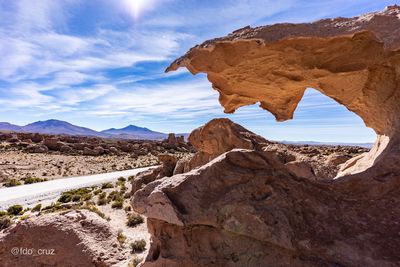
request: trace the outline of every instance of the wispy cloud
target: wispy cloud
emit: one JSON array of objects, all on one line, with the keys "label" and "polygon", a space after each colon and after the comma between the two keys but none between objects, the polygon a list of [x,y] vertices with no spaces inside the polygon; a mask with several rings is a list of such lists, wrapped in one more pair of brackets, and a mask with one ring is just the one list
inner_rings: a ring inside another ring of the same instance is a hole
[{"label": "wispy cloud", "polygon": [[185,81],[153,84],[147,87],[139,86],[131,90],[121,90],[97,102],[94,108],[97,114],[107,114],[107,111],[114,115],[116,111],[134,114],[150,115],[155,116],[162,116],[168,118],[187,116],[195,118],[201,113],[206,112],[211,115],[217,109],[221,109],[217,101],[218,95],[215,91],[210,90],[210,86],[205,80],[196,82],[190,81]]},{"label": "wispy cloud", "polygon": [[[207,39],[226,34],[235,29],[248,25],[254,26],[266,23],[285,21],[309,21],[329,16],[354,15],[382,8],[389,0],[380,1],[362,0],[358,2],[343,0],[322,1],[286,0],[281,1],[263,0],[203,0],[153,0],[136,2],[132,0],[98,0],[94,1],[74,0],[18,0],[12,1],[0,0],[0,93],[0,119],[24,124],[35,118],[71,118],[77,122],[83,122],[98,129],[117,126],[128,122],[153,127],[157,130],[168,131],[172,123],[178,131],[187,131],[214,117],[226,116],[217,102],[218,94],[213,90],[204,76],[192,77],[183,69],[166,75],[163,71],[170,61],[194,45]],[[355,116],[332,101],[321,99],[319,94],[307,94],[295,114],[296,120],[276,127],[307,127],[314,122],[322,127],[330,127],[322,122],[328,116],[331,126],[355,124],[362,130],[362,122]],[[273,117],[256,106],[242,108],[230,117],[253,129],[263,131],[275,123]],[[319,118],[315,116],[318,109]]]}]

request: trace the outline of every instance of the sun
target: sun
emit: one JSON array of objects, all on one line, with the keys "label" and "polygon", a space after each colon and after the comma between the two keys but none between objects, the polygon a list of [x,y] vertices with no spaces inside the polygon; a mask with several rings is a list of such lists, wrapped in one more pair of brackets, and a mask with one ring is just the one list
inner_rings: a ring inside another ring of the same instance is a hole
[{"label": "sun", "polygon": [[129,11],[133,16],[135,19],[135,20],[139,18],[139,17],[142,12],[150,7],[153,1],[151,0],[124,0],[124,4]]}]

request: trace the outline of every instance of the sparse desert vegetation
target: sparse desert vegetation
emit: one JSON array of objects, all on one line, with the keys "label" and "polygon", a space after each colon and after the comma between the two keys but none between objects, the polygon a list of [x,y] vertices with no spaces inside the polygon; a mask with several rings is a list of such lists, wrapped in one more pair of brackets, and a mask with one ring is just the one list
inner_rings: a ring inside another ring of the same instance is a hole
[{"label": "sparse desert vegetation", "polygon": [[143,239],[139,240],[137,240],[133,242],[130,244],[132,253],[138,253],[143,252],[146,248],[146,241]]},{"label": "sparse desert vegetation", "polygon": [[5,215],[0,215],[0,231],[5,229],[9,227],[10,225],[11,227],[12,221],[9,216]]},{"label": "sparse desert vegetation", "polygon": [[[146,245],[149,239],[145,223],[145,217],[131,212],[130,199],[124,197],[121,187],[125,187],[126,192],[131,190],[131,183],[124,178],[119,178],[115,182],[103,184],[96,186],[73,189],[61,193],[60,196],[54,199],[32,205],[31,208],[20,205],[13,205],[6,211],[0,211],[0,231],[7,229],[12,225],[21,222],[54,214],[61,216],[66,213],[74,211],[86,210],[107,221],[112,228],[118,229],[115,234],[115,238],[121,248],[128,256],[127,265],[136,267],[138,263],[144,259],[140,256],[146,251]],[[135,255],[130,254],[135,250]]]},{"label": "sparse desert vegetation", "polygon": [[127,219],[127,226],[130,227],[134,227],[144,222],[144,220],[143,216],[142,216],[138,214],[128,214]]},{"label": "sparse desert vegetation", "polygon": [[[173,146],[166,141],[120,140],[91,137],[53,135],[32,134],[26,133],[0,133],[0,185],[7,187],[36,183],[64,177],[80,176],[124,170],[160,164],[157,157],[161,153],[173,153],[179,158],[184,158],[194,152],[192,147],[181,140]],[[124,183],[124,179],[117,182]]]},{"label": "sparse desert vegetation", "polygon": [[23,207],[20,205],[16,204],[11,206],[7,209],[7,213],[10,215],[21,215],[21,214],[23,211]]}]

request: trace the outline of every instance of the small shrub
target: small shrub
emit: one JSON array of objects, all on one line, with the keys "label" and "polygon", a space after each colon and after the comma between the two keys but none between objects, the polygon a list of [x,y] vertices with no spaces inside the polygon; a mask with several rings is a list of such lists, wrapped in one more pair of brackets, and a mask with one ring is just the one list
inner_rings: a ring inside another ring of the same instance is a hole
[{"label": "small shrub", "polygon": [[119,200],[117,200],[113,202],[111,206],[113,208],[118,209],[122,209],[123,205],[123,201]]},{"label": "small shrub", "polygon": [[9,227],[10,225],[11,227],[12,221],[8,216],[3,216],[1,217],[0,218],[0,231],[5,229]]},{"label": "small shrub", "polygon": [[32,208],[32,211],[35,212],[40,212],[42,206],[40,203],[38,204]]},{"label": "small shrub", "polygon": [[80,195],[72,195],[71,197],[71,201],[76,202],[80,201],[81,197]]},{"label": "small shrub", "polygon": [[7,210],[8,214],[11,215],[20,215],[21,213],[22,211],[23,213],[23,207],[20,205],[12,205],[14,206],[10,206]]},{"label": "small shrub", "polygon": [[0,217],[4,216],[8,214],[7,211],[0,211]]},{"label": "small shrub", "polygon": [[137,214],[129,214],[127,220],[127,226],[130,227],[135,227],[140,224],[144,222],[144,218],[141,215]]},{"label": "small shrub", "polygon": [[146,248],[146,241],[143,239],[139,240],[137,240],[132,243],[131,244],[131,252],[134,253],[138,253],[143,252]]},{"label": "small shrub", "polygon": [[40,211],[48,213],[57,211],[61,210],[65,210],[70,209],[65,207],[66,206],[61,206],[61,204],[59,203],[52,203],[52,204],[47,206],[41,209],[43,210]]},{"label": "small shrub", "polygon": [[134,257],[133,257],[131,261],[128,263],[128,267],[137,267],[143,260],[144,259],[136,256]]},{"label": "small shrub", "polygon": [[105,189],[112,188],[114,187],[112,183],[108,182],[109,183],[103,183],[101,189]]},{"label": "small shrub", "polygon": [[118,234],[117,239],[121,246],[125,243],[126,240],[126,236],[121,232],[123,231],[119,231]]},{"label": "small shrub", "polygon": [[29,177],[24,180],[24,184],[30,184],[42,182],[47,181],[47,179],[37,178],[31,177]]},{"label": "small shrub", "polygon": [[31,216],[28,214],[21,216],[20,219],[22,221],[27,219]]},{"label": "small shrub", "polygon": [[105,199],[107,195],[107,193],[106,192],[103,192],[99,195],[99,199]]},{"label": "small shrub", "polygon": [[65,203],[71,202],[72,201],[76,202],[82,200],[80,199],[87,200],[91,199],[92,195],[90,194],[93,189],[91,188],[78,188],[80,189],[75,189],[64,192],[62,194],[58,200],[58,202]]},{"label": "small shrub", "polygon": [[123,182],[127,181],[125,180],[127,179],[123,177],[119,177],[118,180],[118,181]]},{"label": "small shrub", "polygon": [[132,196],[131,192],[127,192],[129,193],[125,193],[123,197],[126,199],[130,198]]},{"label": "small shrub", "polygon": [[67,194],[63,193],[58,200],[58,202],[65,203],[67,203],[71,201],[72,197],[70,194]]},{"label": "small shrub", "polygon": [[88,210],[97,214],[101,217],[105,219],[106,217],[106,215],[102,212],[95,206],[93,205],[85,205],[80,208]]},{"label": "small shrub", "polygon": [[135,176],[129,176],[128,179],[128,181],[133,181],[135,178]]},{"label": "small shrub", "polygon": [[123,195],[120,192],[116,191],[112,191],[108,196],[108,200],[111,201],[118,201],[122,202],[124,198],[123,199]]},{"label": "small shrub", "polygon": [[120,188],[120,193],[123,194],[126,192],[127,188],[125,185],[122,185]]},{"label": "small shrub", "polygon": [[131,209],[131,206],[125,206],[124,208],[125,212],[127,212],[131,211],[132,207]]},{"label": "small shrub", "polygon": [[90,193],[86,193],[88,194],[83,194],[82,197],[84,201],[87,201],[91,199],[92,198],[92,194]]},{"label": "small shrub", "polygon": [[94,195],[98,195],[102,193],[103,193],[102,189],[98,189],[93,192]]},{"label": "small shrub", "polygon": [[97,202],[97,205],[102,206],[107,204],[107,199],[105,198],[99,198]]},{"label": "small shrub", "polygon": [[12,187],[16,186],[21,185],[21,182],[15,179],[11,179],[7,181],[4,185],[6,187]]}]

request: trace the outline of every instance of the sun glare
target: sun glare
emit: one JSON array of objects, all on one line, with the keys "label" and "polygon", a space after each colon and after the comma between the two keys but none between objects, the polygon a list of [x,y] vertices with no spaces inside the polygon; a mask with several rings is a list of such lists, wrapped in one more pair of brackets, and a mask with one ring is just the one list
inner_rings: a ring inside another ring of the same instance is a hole
[{"label": "sun glare", "polygon": [[151,0],[124,0],[124,4],[129,11],[133,16],[135,19],[135,20],[139,18],[142,12],[151,7],[153,1]]}]

